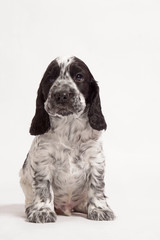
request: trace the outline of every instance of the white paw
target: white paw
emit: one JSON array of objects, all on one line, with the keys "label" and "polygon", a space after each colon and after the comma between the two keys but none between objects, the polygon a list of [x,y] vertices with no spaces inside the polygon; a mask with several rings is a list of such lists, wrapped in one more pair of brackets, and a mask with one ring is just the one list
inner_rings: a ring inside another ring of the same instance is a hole
[{"label": "white paw", "polygon": [[50,208],[44,207],[43,207],[39,209],[37,208],[34,205],[29,207],[26,209],[26,212],[27,218],[29,222],[38,223],[42,223],[55,222],[57,217],[56,218],[56,213],[51,210]]},{"label": "white paw", "polygon": [[88,212],[88,219],[99,221],[107,221],[114,220],[115,217],[113,212],[112,211],[112,210],[101,209],[101,208],[96,207],[94,208]]}]

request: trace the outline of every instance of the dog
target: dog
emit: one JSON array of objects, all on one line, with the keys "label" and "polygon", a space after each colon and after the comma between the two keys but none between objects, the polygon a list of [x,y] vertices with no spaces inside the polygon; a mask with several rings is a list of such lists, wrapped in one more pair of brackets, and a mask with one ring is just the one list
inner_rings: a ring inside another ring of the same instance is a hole
[{"label": "dog", "polygon": [[30,129],[30,135],[37,135],[34,139],[26,159],[20,172],[20,181],[25,197],[25,211],[28,222],[38,223],[55,222],[57,218],[57,212],[66,215],[71,215],[73,211],[87,214],[88,219],[100,221],[105,220],[114,220],[114,213],[107,204],[104,192],[105,185],[104,180],[105,159],[103,153],[102,145],[100,137],[103,131],[107,126],[102,112],[98,85],[86,64],[81,60],[73,56],[71,57],[58,57],[50,63],[40,83],[37,95],[35,116],[33,118]]}]

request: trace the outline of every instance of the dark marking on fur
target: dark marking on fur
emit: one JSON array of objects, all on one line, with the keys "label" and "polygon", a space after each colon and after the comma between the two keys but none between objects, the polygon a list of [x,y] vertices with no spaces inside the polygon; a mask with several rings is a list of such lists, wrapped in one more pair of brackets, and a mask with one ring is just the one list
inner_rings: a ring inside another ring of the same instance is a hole
[{"label": "dark marking on fur", "polygon": [[47,201],[51,202],[52,197],[50,191],[50,184],[49,180],[44,180],[44,177],[42,176],[38,176],[40,177],[36,177],[34,181],[35,196],[39,196],[37,197],[40,198],[40,201],[46,203]]}]

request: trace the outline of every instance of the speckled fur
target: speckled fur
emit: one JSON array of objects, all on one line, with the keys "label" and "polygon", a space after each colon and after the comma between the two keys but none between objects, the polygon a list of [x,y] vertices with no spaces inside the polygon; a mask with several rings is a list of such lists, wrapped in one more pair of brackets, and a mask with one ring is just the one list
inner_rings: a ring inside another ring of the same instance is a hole
[{"label": "speckled fur", "polygon": [[[21,179],[21,185],[25,195],[25,201],[26,213],[28,221],[37,223],[52,222],[56,222],[56,212],[60,212],[66,215],[71,215],[72,211],[76,211],[86,213],[89,219],[96,220],[113,220],[114,214],[107,204],[104,192],[104,173],[105,161],[102,148],[101,137],[102,132],[92,128],[89,122],[88,114],[89,108],[85,101],[85,98],[76,85],[70,76],[67,69],[70,63],[74,61],[73,57],[64,59],[58,58],[57,61],[61,68],[60,75],[52,85],[48,93],[48,97],[44,103],[45,108],[49,115],[50,127],[49,131],[36,136],[33,142],[22,169],[20,173]],[[70,86],[75,91],[77,100],[76,107],[71,107],[74,113],[67,116],[62,116],[56,113],[56,107],[54,102],[51,98],[51,94],[59,88],[62,89],[66,85]]]}]

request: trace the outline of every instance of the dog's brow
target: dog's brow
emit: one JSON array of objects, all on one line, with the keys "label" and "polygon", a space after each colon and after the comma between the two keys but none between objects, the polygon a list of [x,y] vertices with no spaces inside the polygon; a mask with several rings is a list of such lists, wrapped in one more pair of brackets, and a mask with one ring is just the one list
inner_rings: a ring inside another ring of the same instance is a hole
[{"label": "dog's brow", "polygon": [[73,61],[74,57],[72,56],[68,56],[70,57],[58,57],[56,60],[60,68],[60,77],[62,78],[66,78],[67,76],[68,71],[69,73],[69,66]]}]

